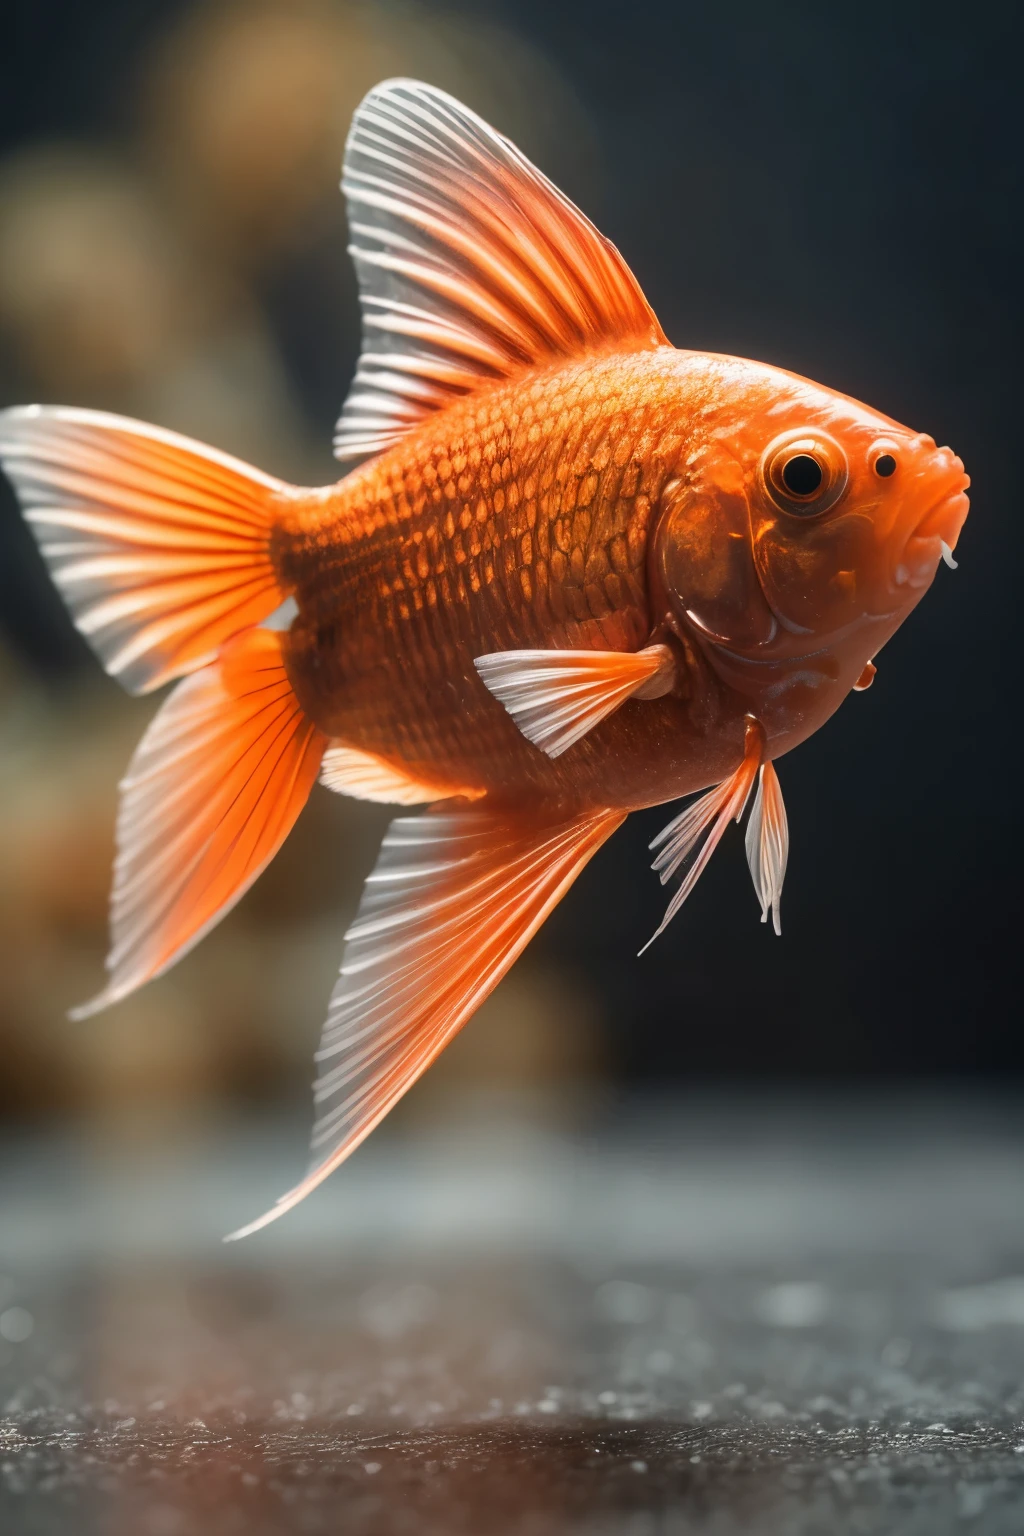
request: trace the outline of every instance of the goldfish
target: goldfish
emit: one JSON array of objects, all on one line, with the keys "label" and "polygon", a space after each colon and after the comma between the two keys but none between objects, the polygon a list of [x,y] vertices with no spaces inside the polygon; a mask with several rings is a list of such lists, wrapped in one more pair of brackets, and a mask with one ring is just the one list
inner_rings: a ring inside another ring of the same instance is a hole
[{"label": "goldfish", "polygon": [[729,824],[749,812],[744,843],[762,919],[778,930],[790,835],[776,764],[875,676],[875,657],[952,557],[968,508],[965,468],[951,450],[844,395],[762,362],[673,348],[618,250],[508,141],[451,96],[420,82],[393,79],[374,87],[355,111],[342,176],[362,311],[362,351],[333,445],[347,472],[330,487],[300,489],[173,432],[91,410],[32,405],[0,412],[0,458],[70,615],[109,673],[138,694],[176,683],[145,733],[120,787],[106,988],[78,1017],[118,1001],[183,957],[241,897],[280,847],[318,779],[332,791],[398,806],[352,922],[317,1055],[316,1119],[308,1174],[239,1237],[287,1212],[354,1151],[471,1017],[595,853],[632,811],[696,795],[651,844],[662,884],[675,883],[659,934],[689,895]]}]

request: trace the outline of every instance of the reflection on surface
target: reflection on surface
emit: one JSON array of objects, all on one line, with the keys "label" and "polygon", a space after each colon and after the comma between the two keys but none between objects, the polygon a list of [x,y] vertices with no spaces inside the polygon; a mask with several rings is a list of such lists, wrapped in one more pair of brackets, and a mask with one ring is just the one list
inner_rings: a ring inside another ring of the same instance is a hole
[{"label": "reflection on surface", "polygon": [[740,1427],[711,1430],[656,1421],[618,1427],[575,1421],[484,1423],[393,1434],[378,1428],[347,1435],[313,1420],[289,1432],[266,1422],[169,1424],[155,1419],[75,1436],[71,1450],[60,1431],[31,1438],[32,1471],[22,1479],[25,1496],[38,1489],[76,1509],[86,1497],[94,1510],[94,1529],[126,1536],[189,1536],[196,1531],[274,1536],[279,1533],[413,1532],[427,1536],[545,1532],[775,1532],[791,1536],[820,1531],[892,1529],[937,1532],[954,1529],[953,1509],[971,1513],[973,1530],[1016,1531],[1021,1506],[1010,1485],[1018,1436],[1010,1424],[975,1431],[941,1426],[913,1434]]},{"label": "reflection on surface", "polygon": [[860,1536],[878,1533],[1018,1535],[1024,1514],[1024,1252],[1019,1243],[1024,1156],[1016,1106],[904,1097],[875,1104],[647,1103],[609,1120],[584,1141],[489,1119],[367,1147],[339,1179],[264,1239],[223,1247],[218,1236],[286,1173],[301,1143],[274,1129],[119,1162],[64,1142],[11,1144],[0,1189],[0,1519],[18,1536],[290,1536],[290,1532],[446,1536],[677,1531],[708,1536]]}]

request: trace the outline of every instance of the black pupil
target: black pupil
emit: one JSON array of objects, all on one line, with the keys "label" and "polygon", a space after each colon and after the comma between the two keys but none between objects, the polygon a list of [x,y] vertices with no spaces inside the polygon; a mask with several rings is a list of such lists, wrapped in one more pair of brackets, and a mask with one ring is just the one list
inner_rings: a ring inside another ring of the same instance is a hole
[{"label": "black pupil", "polygon": [[823,481],[823,471],[817,460],[809,454],[797,454],[787,462],[782,473],[782,480],[787,490],[795,496],[809,497],[819,490]]},{"label": "black pupil", "polygon": [[895,458],[890,454],[886,453],[881,455],[876,461],[875,466],[875,470],[878,475],[885,478],[889,477],[895,472],[896,466]]}]

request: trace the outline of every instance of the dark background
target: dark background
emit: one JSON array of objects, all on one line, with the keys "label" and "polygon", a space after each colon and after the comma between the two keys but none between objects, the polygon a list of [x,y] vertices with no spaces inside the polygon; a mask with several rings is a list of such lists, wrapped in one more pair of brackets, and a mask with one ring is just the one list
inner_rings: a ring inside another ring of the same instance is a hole
[{"label": "dark background", "polygon": [[[634,817],[594,862],[533,945],[527,962],[558,978],[559,998],[586,996],[596,1041],[583,1052],[612,1081],[1018,1076],[1024,1069],[1020,1008],[1020,792],[1017,784],[1021,601],[1021,305],[1020,62],[1024,31],[1012,7],[630,3],[612,0],[496,0],[443,10],[458,79],[437,78],[510,132],[621,248],[674,343],[771,361],[850,394],[956,448],[972,477],[972,513],[958,547],[959,572],[940,569],[934,589],[881,656],[877,681],[780,767],[793,835],[781,941],[759,925],[738,831],[730,834],[681,915],[641,962],[633,957],[663,911],[646,844],[667,818],[665,809]],[[146,185],[163,166],[167,228],[182,228],[185,204],[152,125],[150,61],[191,18],[231,9],[165,0],[38,0],[5,7],[0,69],[0,152],[17,160],[54,141],[115,157]],[[289,398],[303,447],[264,452],[263,467],[283,472],[301,456],[311,479],[330,479],[329,434],[354,366],[359,321],[334,176],[252,260],[216,249],[238,312],[254,316]],[[47,731],[88,705],[105,722],[121,707],[52,597],[6,488],[0,488],[0,636],[9,656],[8,713],[35,697]],[[53,397],[66,377],[40,367],[10,301],[0,343],[0,401]],[[153,416],[152,395],[100,375],[65,403],[105,405]],[[302,865],[319,843],[301,830],[286,873],[313,915],[327,876]],[[227,1097],[272,1096],[274,1048],[263,1044],[266,1066],[227,1073]],[[10,1113],[49,1107],[28,1063],[4,1092]],[[298,1094],[320,1017],[302,1002],[302,1041],[282,1081]],[[410,16],[430,34],[434,7],[362,7],[400,32]],[[507,57],[501,38],[516,39],[516,116],[496,88]],[[92,915],[74,929],[98,981],[102,936]],[[245,452],[245,422],[232,442],[198,430],[185,407],[161,420]],[[373,859],[368,831],[352,856],[360,875]],[[188,79],[162,121],[189,109]],[[217,243],[191,242],[201,271]],[[81,737],[69,731],[60,748],[74,759]],[[325,998],[331,966],[316,983]]]}]

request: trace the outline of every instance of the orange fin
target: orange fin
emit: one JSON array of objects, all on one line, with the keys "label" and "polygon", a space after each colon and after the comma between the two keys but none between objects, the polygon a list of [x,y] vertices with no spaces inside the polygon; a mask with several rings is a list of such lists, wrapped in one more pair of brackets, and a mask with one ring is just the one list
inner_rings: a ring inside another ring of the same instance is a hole
[{"label": "orange fin", "polygon": [[857,681],[853,686],[853,691],[864,691],[871,687],[877,673],[877,669],[873,661],[868,661],[865,665]]},{"label": "orange fin", "polygon": [[108,670],[131,692],[145,693],[210,661],[226,639],[268,616],[284,599],[271,563],[269,548],[273,503],[286,486],[237,460],[178,435],[107,413],[58,407],[29,406],[0,411],[0,461],[14,485],[51,574],[78,627]]},{"label": "orange fin", "polygon": [[137,748],[121,788],[111,920],[110,978],[104,993],[72,1014],[82,1018],[120,999],[179,959],[236,903],[277,851],[304,805],[319,768],[325,740],[301,712],[282,663],[280,634],[255,628],[230,643],[215,663],[181,682],[164,703]]},{"label": "orange fin", "polygon": [[639,349],[668,344],[638,285],[614,246],[508,141],[450,95],[414,80],[394,79],[373,88],[356,111],[346,147],[342,183],[346,197],[363,313],[363,353],[337,428],[334,453],[347,462],[381,452],[430,413],[482,385],[555,357],[568,357],[596,345],[620,344]]},{"label": "orange fin", "polygon": [[474,665],[489,690],[504,706],[524,735],[553,759],[564,752],[631,696],[657,697],[671,689],[676,669],[672,654],[665,645],[651,645],[637,653],[609,651],[527,650],[496,652],[475,658]]},{"label": "orange fin", "polygon": [[480,798],[485,791],[468,788],[456,789],[426,782],[374,754],[353,748],[333,741],[324,754],[320,777],[323,784],[333,791],[369,801],[410,806],[428,803],[456,796],[472,799]]},{"label": "orange fin", "polygon": [[236,1239],[260,1229],[296,1205],[350,1155],[440,1053],[502,977],[592,855],[624,820],[624,812],[606,810],[557,824],[468,808],[393,821],[349,932],[340,978],[331,1000],[319,1051],[315,1095],[320,1114],[313,1132],[312,1165],[304,1180],[262,1217],[231,1235]]},{"label": "orange fin", "polygon": [[764,734],[759,724],[748,715],[743,759],[736,771],[727,779],[707,792],[689,806],[657,835],[650,845],[651,849],[661,848],[652,866],[659,873],[663,886],[684,866],[688,866],[684,878],[672,898],[660,925],[641,950],[641,955],[666,928],[694,888],[730,821],[741,819],[763,756]]},{"label": "orange fin", "polygon": [[766,922],[770,909],[775,933],[781,935],[780,907],[781,895],[788,857],[789,843],[788,820],[777,774],[770,760],[761,765],[757,791],[746,831],[745,843],[749,867],[762,911],[762,922]]}]

